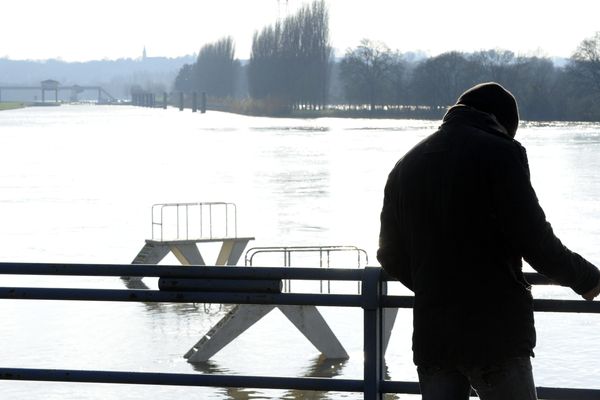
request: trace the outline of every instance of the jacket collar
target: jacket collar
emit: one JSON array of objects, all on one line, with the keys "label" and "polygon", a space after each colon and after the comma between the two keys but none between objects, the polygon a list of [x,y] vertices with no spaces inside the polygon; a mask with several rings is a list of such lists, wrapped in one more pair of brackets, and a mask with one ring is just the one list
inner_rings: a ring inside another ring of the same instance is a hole
[{"label": "jacket collar", "polygon": [[449,127],[458,124],[471,126],[492,134],[506,138],[506,139],[513,140],[504,127],[499,123],[494,115],[489,113],[483,112],[471,107],[464,105],[455,105],[450,108],[444,116],[442,124],[439,128]]}]

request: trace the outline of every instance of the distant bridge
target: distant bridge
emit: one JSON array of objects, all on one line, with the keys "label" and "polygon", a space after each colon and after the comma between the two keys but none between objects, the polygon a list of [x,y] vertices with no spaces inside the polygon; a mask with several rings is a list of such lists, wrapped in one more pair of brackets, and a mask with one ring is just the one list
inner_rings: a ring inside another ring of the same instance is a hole
[{"label": "distant bridge", "polygon": [[106,102],[114,102],[118,100],[100,86],[87,86],[73,85],[69,86],[57,85],[50,85],[42,83],[40,86],[0,86],[0,102],[3,101],[2,96],[2,91],[5,90],[32,91],[39,91],[41,94],[41,101],[46,102],[46,92],[54,92],[54,101],[58,103],[58,91],[70,91],[70,101],[77,101],[77,95],[85,91],[97,91],[99,103]]}]

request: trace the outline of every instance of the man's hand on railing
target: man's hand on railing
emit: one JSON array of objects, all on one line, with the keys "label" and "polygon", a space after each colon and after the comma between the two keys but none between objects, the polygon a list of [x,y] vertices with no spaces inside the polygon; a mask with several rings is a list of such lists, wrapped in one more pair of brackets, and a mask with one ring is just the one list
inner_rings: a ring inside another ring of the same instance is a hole
[{"label": "man's hand on railing", "polygon": [[587,292],[582,295],[582,297],[586,300],[591,301],[600,294],[600,282],[598,282],[598,284],[594,288]]}]

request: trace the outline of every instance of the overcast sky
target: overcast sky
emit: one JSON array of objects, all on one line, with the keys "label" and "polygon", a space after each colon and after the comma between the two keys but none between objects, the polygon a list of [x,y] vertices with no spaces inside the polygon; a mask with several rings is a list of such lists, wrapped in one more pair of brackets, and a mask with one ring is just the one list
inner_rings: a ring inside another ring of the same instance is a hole
[{"label": "overcast sky", "polygon": [[[229,34],[235,39],[238,58],[248,58],[253,32],[292,12],[305,1],[301,0],[87,0],[17,0],[2,2],[0,6],[0,56],[15,59],[36,59],[59,58],[68,61],[83,61],[97,59],[135,58],[140,56],[145,45],[149,56],[173,57],[196,53],[202,45]],[[494,48],[508,49],[518,53],[568,57],[582,40],[600,30],[600,0],[493,0],[327,0],[330,12],[330,31],[331,41],[338,54],[343,54],[344,50],[357,45],[362,38],[376,39],[401,52],[421,50],[433,55],[452,50],[469,51]]]}]

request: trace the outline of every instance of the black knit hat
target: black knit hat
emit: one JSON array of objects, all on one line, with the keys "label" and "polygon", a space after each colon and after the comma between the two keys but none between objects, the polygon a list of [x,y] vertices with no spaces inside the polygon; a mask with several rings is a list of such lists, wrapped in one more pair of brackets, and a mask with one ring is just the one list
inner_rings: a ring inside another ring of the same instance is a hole
[{"label": "black knit hat", "polygon": [[490,82],[477,85],[469,89],[462,94],[457,101],[457,104],[469,106],[481,111],[493,114],[501,125],[505,128],[510,136],[514,138],[518,127],[519,117],[517,102],[512,94],[502,86],[494,82]]}]

